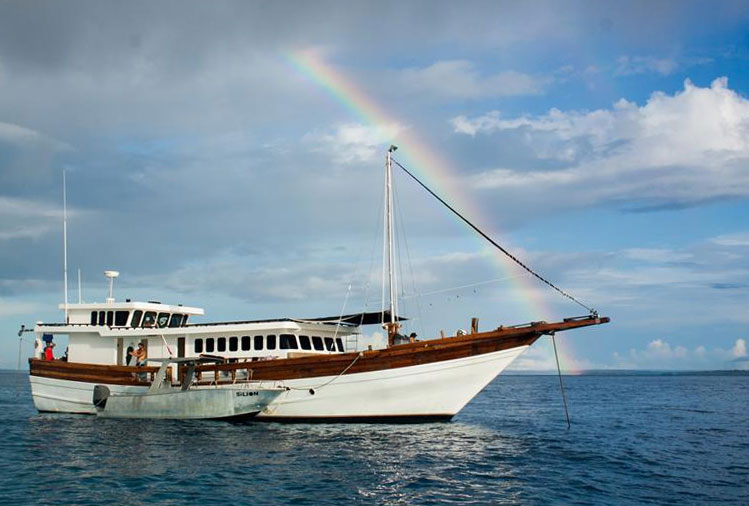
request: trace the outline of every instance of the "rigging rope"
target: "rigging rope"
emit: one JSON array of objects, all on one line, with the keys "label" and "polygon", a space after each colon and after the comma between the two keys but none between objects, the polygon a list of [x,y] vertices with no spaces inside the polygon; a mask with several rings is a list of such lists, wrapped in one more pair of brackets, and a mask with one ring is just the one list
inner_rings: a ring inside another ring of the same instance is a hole
[{"label": "rigging rope", "polygon": [[299,391],[308,390],[314,396],[314,390],[318,390],[324,387],[329,385],[338,379],[348,371],[358,360],[362,356],[362,352],[357,352],[355,357],[352,362],[348,364],[346,368],[342,370],[339,374],[327,381],[317,386],[300,388],[286,385],[285,387],[289,390],[301,390]]},{"label": "rigging rope", "polygon": [[562,295],[572,301],[589,311],[591,314],[596,315],[597,311],[581,302],[552,283],[537,273],[500,245],[482,231],[423,183],[413,174],[400,163],[396,160],[392,158],[392,162],[399,167],[422,187],[475,231],[517,264],[538,279],[555,290]]}]

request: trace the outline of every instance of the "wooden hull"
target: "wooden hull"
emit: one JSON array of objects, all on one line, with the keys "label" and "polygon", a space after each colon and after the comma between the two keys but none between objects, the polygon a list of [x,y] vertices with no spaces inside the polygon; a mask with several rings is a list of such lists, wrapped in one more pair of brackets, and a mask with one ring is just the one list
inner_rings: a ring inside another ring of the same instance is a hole
[{"label": "wooden hull", "polygon": [[[389,421],[445,420],[455,415],[483,388],[542,335],[565,330],[608,322],[608,318],[586,318],[554,323],[539,323],[516,327],[501,328],[488,332],[394,346],[388,349],[330,355],[204,366],[197,367],[204,381],[226,386],[246,377],[290,389],[259,414],[258,419],[285,421]],[[87,394],[89,405],[94,384],[112,385],[114,389],[143,389],[144,385],[132,373],[145,370],[125,367],[40,361],[32,359],[30,365],[32,392],[37,409],[45,411],[94,412],[80,400]]]}]

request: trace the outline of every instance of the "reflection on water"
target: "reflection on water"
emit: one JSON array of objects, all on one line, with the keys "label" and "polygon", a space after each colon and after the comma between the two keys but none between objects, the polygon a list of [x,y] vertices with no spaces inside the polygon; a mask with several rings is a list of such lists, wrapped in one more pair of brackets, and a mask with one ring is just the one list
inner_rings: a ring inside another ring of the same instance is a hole
[{"label": "reflection on water", "polygon": [[[749,427],[749,414],[735,406],[736,397],[746,393],[749,377],[576,377],[567,379],[573,422],[572,431],[566,430],[555,377],[501,377],[450,423],[406,425],[339,425],[115,420],[90,416],[37,414],[31,405],[26,377],[0,372],[0,422],[5,430],[0,449],[0,482],[6,501],[21,504],[183,504],[187,503],[318,504],[359,503],[409,504],[458,503],[633,503],[673,501],[712,502],[737,500],[749,469],[746,439],[737,427]],[[54,488],[45,484],[51,475]]]}]

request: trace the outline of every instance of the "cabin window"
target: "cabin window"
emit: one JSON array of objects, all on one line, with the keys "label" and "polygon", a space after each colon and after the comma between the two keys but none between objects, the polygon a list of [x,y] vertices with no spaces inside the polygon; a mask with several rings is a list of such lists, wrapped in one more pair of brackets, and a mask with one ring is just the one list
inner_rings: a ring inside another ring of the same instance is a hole
[{"label": "cabin window", "polygon": [[203,349],[203,339],[201,338],[196,338],[194,342],[194,352],[197,353],[202,353]]},{"label": "cabin window", "polygon": [[115,314],[115,326],[122,327],[127,325],[127,321],[129,316],[129,311],[116,311]]},{"label": "cabin window", "polygon": [[171,318],[169,322],[169,327],[172,328],[180,327],[181,325],[182,318],[182,314],[181,314],[176,313],[171,316]]},{"label": "cabin window", "polygon": [[337,348],[339,352],[343,352],[344,350],[343,343],[341,338],[336,338],[336,342]]},{"label": "cabin window", "polygon": [[90,324],[92,325],[96,325],[97,323],[97,318],[98,316],[96,311],[92,311],[91,313],[91,317]]},{"label": "cabin window", "polygon": [[226,338],[224,337],[219,337],[217,340],[217,351],[220,352],[225,352],[226,350]]},{"label": "cabin window", "polygon": [[189,315],[183,315],[183,320],[182,318],[181,326],[183,326],[183,327],[187,325],[187,322]]},{"label": "cabin window", "polygon": [[251,337],[249,336],[242,336],[241,341],[241,345],[242,351],[247,351],[251,349]]},{"label": "cabin window", "polygon": [[166,327],[169,321],[169,313],[159,313],[158,317],[157,324],[159,328],[163,328]]},{"label": "cabin window", "polygon": [[254,336],[254,350],[263,350],[263,343],[264,339],[263,336]]},{"label": "cabin window", "polygon": [[238,338],[235,336],[233,336],[229,338],[229,351],[234,352],[238,351]]},{"label": "cabin window", "polygon": [[114,312],[112,311],[107,311],[107,316],[106,318],[107,322],[106,324],[111,327],[112,325],[113,327],[114,319]]},{"label": "cabin window", "polygon": [[296,336],[289,334],[280,334],[280,340],[279,344],[280,349],[298,349],[298,344],[296,340]]},{"label": "cabin window", "polygon": [[300,345],[301,349],[306,350],[310,350],[311,348],[311,342],[309,336],[304,335],[300,335],[299,337]]},{"label": "cabin window", "polygon": [[100,325],[104,325],[105,323],[106,314],[105,311],[99,311],[98,320],[98,324]]},{"label": "cabin window", "polygon": [[267,344],[266,348],[269,350],[275,350],[276,348],[276,336],[274,335],[268,335],[267,338]]},{"label": "cabin window", "polygon": [[312,336],[312,342],[315,350],[321,351],[324,350],[323,342],[321,337],[317,336]]},{"label": "cabin window", "polygon": [[141,310],[137,310],[133,312],[133,314],[131,324],[132,329],[133,328],[137,328],[140,324],[143,313]]},{"label": "cabin window", "polygon": [[156,317],[156,313],[152,311],[149,311],[145,313],[142,324],[143,327],[153,327],[155,322]]},{"label": "cabin window", "polygon": [[206,341],[205,345],[205,349],[207,353],[210,353],[214,351],[214,338],[207,338]]},{"label": "cabin window", "polygon": [[327,351],[334,351],[334,342],[333,338],[329,337],[326,337],[325,340],[325,346]]}]

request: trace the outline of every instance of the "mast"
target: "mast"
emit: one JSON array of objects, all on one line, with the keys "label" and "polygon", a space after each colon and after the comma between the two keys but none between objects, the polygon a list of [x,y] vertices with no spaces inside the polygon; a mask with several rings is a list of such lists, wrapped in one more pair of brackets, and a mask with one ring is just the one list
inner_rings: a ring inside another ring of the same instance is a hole
[{"label": "mast", "polygon": [[64,306],[65,324],[69,323],[68,304],[68,287],[67,264],[67,209],[66,186],[66,172],[63,168],[63,273],[64,295]]},{"label": "mast", "polygon": [[393,259],[393,208],[392,185],[392,153],[397,150],[397,146],[391,145],[387,152],[386,175],[386,204],[385,208],[386,218],[386,227],[387,243],[389,299],[390,322],[385,325],[388,331],[388,344],[392,345],[399,326],[396,320],[396,292],[395,271]]}]

